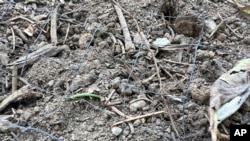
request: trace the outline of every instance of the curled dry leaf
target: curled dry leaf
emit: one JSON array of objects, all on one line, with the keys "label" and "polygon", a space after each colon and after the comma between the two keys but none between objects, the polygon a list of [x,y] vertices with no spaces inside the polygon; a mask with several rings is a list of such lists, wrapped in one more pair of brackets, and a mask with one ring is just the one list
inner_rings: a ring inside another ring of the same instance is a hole
[{"label": "curled dry leaf", "polygon": [[32,37],[34,33],[34,29],[32,25],[29,25],[26,29],[25,28],[23,32],[29,36]]},{"label": "curled dry leaf", "polygon": [[236,111],[237,111],[247,98],[249,96],[250,92],[249,74],[250,70],[250,59],[243,59],[236,64],[234,68],[233,68],[227,72],[221,75],[219,79],[217,79],[211,87],[210,92],[210,105],[209,109],[210,121],[210,127],[212,139],[212,141],[216,141],[217,139],[217,127],[220,122],[230,116]]}]

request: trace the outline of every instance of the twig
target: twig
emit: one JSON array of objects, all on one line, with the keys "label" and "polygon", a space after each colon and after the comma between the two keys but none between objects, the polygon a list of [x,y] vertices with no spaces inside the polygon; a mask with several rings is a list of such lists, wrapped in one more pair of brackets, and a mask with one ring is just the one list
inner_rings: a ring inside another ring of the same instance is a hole
[{"label": "twig", "polygon": [[12,93],[14,93],[17,89],[17,80],[18,70],[16,66],[13,66],[12,71]]},{"label": "twig", "polygon": [[241,39],[245,38],[244,37],[237,34],[225,21],[219,13],[217,13],[217,14],[221,20],[225,22],[227,28],[236,36],[237,36],[237,38]]},{"label": "twig", "polygon": [[109,102],[106,104],[104,105],[108,106],[111,106],[118,105],[122,103],[121,101],[116,101],[114,102]]},{"label": "twig", "polygon": [[129,122],[128,124],[131,132],[129,133],[132,134],[136,131],[134,131],[134,127],[132,123]]},{"label": "twig", "polygon": [[[60,15],[63,16],[73,13],[84,10],[82,6],[80,7],[79,8],[74,10],[70,10],[69,12],[66,12],[62,14]],[[86,10],[87,10],[87,9],[86,8]]]},{"label": "twig", "polygon": [[117,41],[121,46],[122,54],[125,54],[126,52],[125,48],[121,40],[118,39]]},{"label": "twig", "polygon": [[38,98],[38,93],[36,93],[32,92],[31,88],[30,90],[28,86],[25,86],[21,88],[10,95],[0,103],[0,112],[4,110],[8,105],[14,101],[15,101],[20,98],[22,97],[24,98],[28,96],[37,96]]},{"label": "twig", "polygon": [[173,141],[177,141],[176,140],[175,136],[173,132],[171,132],[171,136]]},{"label": "twig", "polygon": [[59,8],[55,8],[51,16],[51,27],[50,31],[51,41],[53,45],[56,45],[58,41],[57,38],[57,9]]},{"label": "twig", "polygon": [[159,64],[160,68],[171,78],[173,79],[173,75],[165,69],[164,68],[161,64]]},{"label": "twig", "polygon": [[64,50],[68,49],[68,46],[66,45],[58,46],[54,46],[50,44],[49,44],[47,45],[46,45],[31,53],[26,56],[26,55],[21,57],[17,60],[7,65],[7,66],[11,68],[12,67],[16,65],[19,68],[21,68],[23,64],[29,65],[27,64],[33,63],[37,61],[41,55],[47,56],[50,57],[55,55]]},{"label": "twig", "polygon": [[111,97],[112,97],[115,92],[114,88],[108,96],[106,100],[106,102],[110,102]]},{"label": "twig", "polygon": [[164,59],[163,60],[169,63],[172,63],[180,65],[184,65],[189,66],[191,64],[185,63],[183,63],[170,60]]},{"label": "twig", "polygon": [[10,28],[12,33],[13,42],[13,46],[12,53],[14,53],[15,49],[15,34],[13,28]]},{"label": "twig", "polygon": [[157,47],[153,45],[150,46],[152,47],[159,50],[164,51],[169,51],[182,49],[191,48],[189,47],[193,45],[187,44],[172,44],[167,46],[161,47]]},{"label": "twig", "polygon": [[132,44],[132,40],[127,26],[126,21],[124,17],[121,9],[116,5],[114,5],[114,7],[117,13],[121,26],[122,27],[125,40],[124,39],[125,45],[126,52],[127,51],[135,50],[135,47],[133,43]]},{"label": "twig", "polygon": [[21,77],[18,77],[18,79],[22,81],[24,83],[31,88],[32,88],[32,85],[25,79]]},{"label": "twig", "polygon": [[27,37],[23,32],[22,30],[17,27],[14,26],[13,28],[18,36],[21,38],[22,38],[22,39],[25,43],[29,43],[29,41]]},{"label": "twig", "polygon": [[[224,24],[225,24],[225,20],[224,20],[221,18],[219,19],[221,19],[221,23],[220,21],[219,25],[216,26],[216,27],[209,36],[210,39],[217,31],[217,29],[218,31],[220,27]],[[220,17],[222,17],[219,15],[221,14],[217,13],[219,17]]]},{"label": "twig", "polygon": [[153,75],[148,78],[147,78],[143,80],[142,81],[143,85],[144,84],[148,82],[154,78],[156,74],[157,76],[157,73],[155,73],[153,74]]},{"label": "twig", "polygon": [[166,107],[166,110],[170,119],[171,123],[171,125],[174,131],[178,138],[179,136],[180,138],[180,135],[174,123],[174,121],[170,110],[167,104],[166,105],[166,101],[164,98],[164,103]]},{"label": "twig", "polygon": [[225,22],[223,19],[219,24],[219,25],[216,26],[216,27],[209,36],[210,39],[217,31]]},{"label": "twig", "polygon": [[143,100],[146,101],[151,102],[153,101],[147,98],[137,98],[139,99],[135,99],[129,102],[129,104],[135,103],[135,102]]},{"label": "twig", "polygon": [[125,118],[129,118],[127,119],[133,118],[131,117],[126,115],[119,110],[114,106],[111,106],[111,109],[116,113],[121,116]]},{"label": "twig", "polygon": [[70,25],[70,23],[68,23],[68,25],[65,37],[63,43],[64,45],[68,36]]},{"label": "twig", "polygon": [[120,121],[113,124],[113,126],[115,126],[121,124],[125,122],[133,121],[139,119],[152,116],[160,114],[165,113],[165,111],[159,111],[157,112],[151,113],[144,115],[137,116],[135,117],[131,117],[123,121]]},{"label": "twig", "polygon": [[21,16],[17,16],[17,17],[12,18],[8,20],[1,22],[0,21],[0,25],[3,24],[7,24],[12,21],[19,19],[22,19],[27,21],[31,23],[32,24],[36,23],[35,22],[25,17]]},{"label": "twig", "polygon": [[116,55],[115,54],[115,50],[116,50],[115,46],[117,42],[116,38],[115,37],[112,33],[107,34],[109,35],[113,43],[112,44],[112,56]]}]

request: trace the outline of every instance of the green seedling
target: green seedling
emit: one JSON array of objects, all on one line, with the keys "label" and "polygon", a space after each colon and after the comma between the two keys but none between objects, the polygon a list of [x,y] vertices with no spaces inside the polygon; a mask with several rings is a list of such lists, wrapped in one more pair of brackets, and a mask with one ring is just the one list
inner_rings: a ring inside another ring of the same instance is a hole
[{"label": "green seedling", "polygon": [[102,97],[96,94],[88,93],[79,93],[74,95],[73,95],[65,98],[65,101],[69,101],[79,99],[86,97],[92,97],[99,98],[99,99]]}]

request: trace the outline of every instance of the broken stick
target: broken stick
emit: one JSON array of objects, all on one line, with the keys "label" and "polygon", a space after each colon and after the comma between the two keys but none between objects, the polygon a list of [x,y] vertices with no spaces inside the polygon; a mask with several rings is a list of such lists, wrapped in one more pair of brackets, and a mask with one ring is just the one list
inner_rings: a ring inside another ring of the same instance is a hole
[{"label": "broken stick", "polygon": [[148,114],[135,117],[133,117],[126,119],[126,120],[114,123],[113,126],[115,126],[121,124],[125,122],[133,121],[134,120],[143,118],[151,116],[161,114],[166,112],[164,111],[157,111],[159,112],[150,113]]},{"label": "broken stick", "polygon": [[56,45],[58,41],[57,40],[57,9],[59,8],[55,8],[55,9],[51,16],[51,27],[50,31],[51,41],[53,45]]},{"label": "broken stick", "polygon": [[135,47],[133,43],[132,44],[132,40],[127,26],[126,21],[124,17],[121,9],[116,5],[114,5],[114,7],[117,13],[121,26],[123,30],[124,37],[125,39],[124,38],[125,46],[125,50],[127,51],[131,51],[135,50]]}]

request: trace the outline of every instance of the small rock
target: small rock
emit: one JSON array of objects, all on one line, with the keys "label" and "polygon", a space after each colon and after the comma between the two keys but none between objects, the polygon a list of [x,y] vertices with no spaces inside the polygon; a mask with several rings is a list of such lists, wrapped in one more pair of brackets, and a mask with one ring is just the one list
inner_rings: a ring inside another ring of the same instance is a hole
[{"label": "small rock", "polygon": [[158,118],[157,117],[155,124],[157,125],[161,125],[162,123],[160,119]]},{"label": "small rock", "polygon": [[122,131],[122,128],[117,127],[113,127],[112,130],[112,134],[114,134],[116,136],[120,135]]},{"label": "small rock", "polygon": [[50,87],[51,87],[55,84],[55,80],[51,80],[46,84]]},{"label": "small rock", "polygon": [[93,84],[89,86],[88,91],[90,93],[99,93],[100,91],[100,89],[97,84]]},{"label": "small rock", "polygon": [[217,35],[217,40],[222,41],[220,42],[224,42],[226,40],[227,36],[227,35],[223,33],[219,33],[218,37]]},{"label": "small rock", "polygon": [[133,126],[135,127],[140,125],[141,123],[140,119],[138,119],[134,121]]},{"label": "small rock", "polygon": [[245,37],[242,41],[242,43],[246,45],[250,45],[250,37]]},{"label": "small rock", "polygon": [[132,89],[133,88],[130,87],[126,88],[124,92],[126,96],[127,95],[132,95]]},{"label": "small rock", "polygon": [[38,106],[34,107],[34,111],[33,109],[34,113],[37,113],[41,111],[41,108]]},{"label": "small rock", "polygon": [[121,82],[121,78],[119,77],[117,77],[111,81],[112,88],[117,89],[119,86]]},{"label": "small rock", "polygon": [[209,99],[209,88],[206,88],[202,87],[204,88],[192,87],[191,90],[191,95],[193,99],[199,101],[203,103],[207,103]]},{"label": "small rock", "polygon": [[79,138],[78,139],[77,135],[73,134],[71,136],[71,140],[73,141],[77,141]]},{"label": "small rock", "polygon": [[89,33],[85,33],[84,35],[83,33],[79,39],[79,45],[81,49],[82,47],[82,49],[86,47],[87,43],[88,43],[92,36],[93,35]]},{"label": "small rock", "polygon": [[24,111],[21,115],[19,119],[19,124],[23,126],[26,125],[26,124],[32,115],[32,113],[28,111]]},{"label": "small rock", "polygon": [[94,125],[90,125],[86,127],[88,128],[86,130],[90,132],[93,132],[95,128],[94,129]]},{"label": "small rock", "polygon": [[215,22],[213,21],[215,20],[209,19],[204,21],[206,22],[205,23],[206,31],[209,33],[213,32],[216,28],[217,26]]},{"label": "small rock", "polygon": [[95,120],[94,123],[99,126],[104,126],[105,125],[105,121],[103,120]]},{"label": "small rock", "polygon": [[197,59],[202,59],[209,58],[213,58],[215,54],[213,51],[199,50],[197,52]]},{"label": "small rock", "polygon": [[157,47],[163,47],[170,44],[171,42],[166,38],[157,38],[152,44]]},{"label": "small rock", "polygon": [[130,111],[136,111],[140,109],[141,109],[146,106],[146,102],[143,100],[139,100],[135,102],[133,102],[130,106]]},{"label": "small rock", "polygon": [[229,38],[231,39],[230,40],[233,42],[240,40],[236,37],[234,36]]},{"label": "small rock", "polygon": [[124,94],[128,96],[132,94],[132,88],[130,87],[126,87],[127,84],[126,83],[122,83],[119,88],[122,94]]}]

